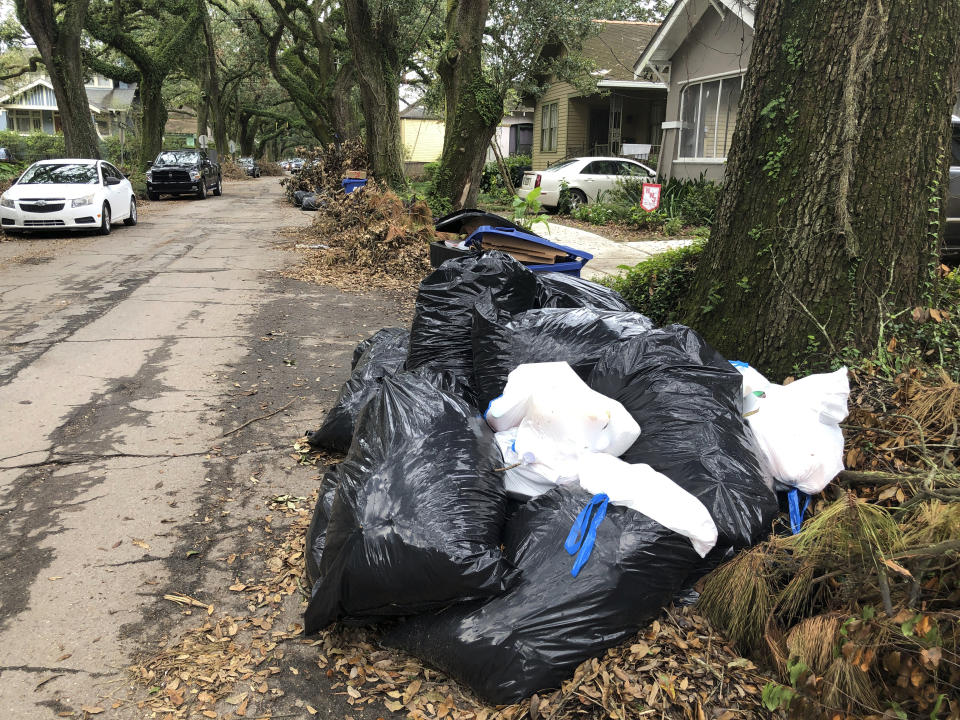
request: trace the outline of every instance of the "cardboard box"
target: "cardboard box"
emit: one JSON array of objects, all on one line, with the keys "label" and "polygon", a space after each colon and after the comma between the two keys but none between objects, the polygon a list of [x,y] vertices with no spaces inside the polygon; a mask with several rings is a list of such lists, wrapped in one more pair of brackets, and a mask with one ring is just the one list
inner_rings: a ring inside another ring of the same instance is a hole
[{"label": "cardboard box", "polygon": [[367,175],[366,171],[358,170],[347,170],[345,173],[345,179],[367,179]]}]

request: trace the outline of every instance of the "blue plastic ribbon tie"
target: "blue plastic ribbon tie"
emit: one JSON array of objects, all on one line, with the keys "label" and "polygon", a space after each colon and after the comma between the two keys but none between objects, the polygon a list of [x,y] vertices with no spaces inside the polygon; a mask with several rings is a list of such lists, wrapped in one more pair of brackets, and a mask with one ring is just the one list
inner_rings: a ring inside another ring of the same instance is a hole
[{"label": "blue plastic ribbon tie", "polygon": [[[788,491],[787,495],[791,529],[792,534],[798,534],[802,528],[803,517],[807,510],[810,502],[810,496],[801,492],[798,489],[794,488]],[[800,505],[801,495],[803,499],[803,506],[801,510]]]},{"label": "blue plastic ribbon tie", "polygon": [[571,555],[576,555],[575,561],[571,571],[571,576],[576,577],[589,559],[595,542],[598,528],[605,516],[609,499],[606,494],[601,493],[594,496],[579,514],[572,527],[564,545],[566,551]]}]

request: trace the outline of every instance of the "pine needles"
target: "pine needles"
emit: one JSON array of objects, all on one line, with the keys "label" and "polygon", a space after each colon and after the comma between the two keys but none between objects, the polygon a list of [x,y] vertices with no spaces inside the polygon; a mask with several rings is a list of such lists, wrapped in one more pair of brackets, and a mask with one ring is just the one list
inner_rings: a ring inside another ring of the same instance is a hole
[{"label": "pine needles", "polygon": [[824,505],[797,535],[772,538],[715,570],[705,581],[698,608],[742,649],[775,662],[793,699],[790,710],[805,717],[830,716],[838,712],[857,717],[882,714],[891,703],[928,716],[938,701],[947,717],[960,713],[955,701],[937,698],[960,698],[960,635],[958,628],[960,596],[960,503],[930,500],[886,508],[844,491],[839,498]]}]

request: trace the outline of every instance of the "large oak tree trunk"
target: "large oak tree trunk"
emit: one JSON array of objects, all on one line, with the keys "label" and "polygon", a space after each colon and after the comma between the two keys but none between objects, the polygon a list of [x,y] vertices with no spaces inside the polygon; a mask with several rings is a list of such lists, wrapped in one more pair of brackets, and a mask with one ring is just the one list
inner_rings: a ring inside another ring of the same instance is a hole
[{"label": "large oak tree trunk", "polygon": [[387,8],[381,8],[375,24],[367,0],[345,0],[344,5],[347,35],[351,48],[365,122],[366,144],[373,176],[393,186],[400,186],[406,183],[403,170],[399,113],[399,92],[401,64],[398,54],[398,31],[396,13]]},{"label": "large oak tree trunk", "polygon": [[141,168],[151,164],[162,149],[164,131],[168,115],[162,93],[163,77],[154,77],[147,74],[142,74],[139,88],[141,104],[141,154],[140,158]]},{"label": "large oak tree trunk", "polygon": [[93,122],[84,86],[84,68],[81,58],[81,31],[90,0],[72,0],[63,3],[63,14],[58,23],[53,0],[18,0],[16,4],[18,17],[36,44],[50,77],[57,103],[65,144],[65,152],[68,157],[100,158],[99,141]]},{"label": "large oak tree trunk", "polygon": [[222,105],[219,74],[216,55],[216,47],[211,27],[208,9],[203,5],[201,27],[206,48],[206,70],[204,77],[209,109],[213,116],[214,130],[214,141],[218,155],[225,158],[229,151],[229,145],[226,126],[225,110]]},{"label": "large oak tree trunk", "polygon": [[888,340],[880,335],[885,310],[917,304],[936,257],[939,229],[943,219],[950,109],[956,94],[960,39],[960,0],[766,0],[758,4],[755,39],[726,173],[726,184],[712,235],[682,310],[687,323],[699,329],[726,356],[750,361],[780,380],[799,359],[822,353],[824,359],[846,345],[867,351]]},{"label": "large oak tree trunk", "polygon": [[489,0],[452,0],[448,5],[446,20],[446,49],[437,67],[444,88],[446,111],[444,147],[434,181],[433,194],[450,202],[452,209],[475,206],[477,200],[486,152],[494,132],[502,118],[504,99],[484,77],[482,62],[482,40],[489,7]]}]

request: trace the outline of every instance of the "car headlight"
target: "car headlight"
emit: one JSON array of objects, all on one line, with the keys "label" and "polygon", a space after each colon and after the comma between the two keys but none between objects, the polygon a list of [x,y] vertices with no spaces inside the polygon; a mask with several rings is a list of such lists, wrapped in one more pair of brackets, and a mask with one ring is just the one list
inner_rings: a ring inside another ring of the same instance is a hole
[{"label": "car headlight", "polygon": [[191,170],[190,173],[190,178],[195,181],[200,179],[201,178],[201,174],[199,171],[195,170]]},{"label": "car headlight", "polygon": [[93,204],[95,195],[91,194],[83,197],[73,199],[71,203],[71,207],[75,208]]},{"label": "car headlight", "polygon": [[15,209],[15,203],[12,199],[8,198],[4,195],[0,197],[0,206]]},{"label": "car headlight", "polygon": [[147,181],[152,181],[152,171],[148,171],[150,170],[146,171],[145,176]]}]

